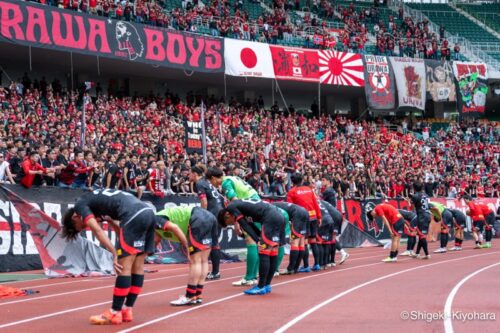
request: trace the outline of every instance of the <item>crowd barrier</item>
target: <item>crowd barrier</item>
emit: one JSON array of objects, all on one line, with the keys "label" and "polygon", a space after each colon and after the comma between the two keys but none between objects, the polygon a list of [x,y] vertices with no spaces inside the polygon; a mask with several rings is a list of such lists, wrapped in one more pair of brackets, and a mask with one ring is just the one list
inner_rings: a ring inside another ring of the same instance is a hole
[{"label": "crowd barrier", "polygon": [[[100,266],[98,260],[103,254],[87,243],[75,246],[62,240],[59,235],[61,217],[85,191],[84,190],[53,188],[49,187],[25,189],[21,186],[13,185],[2,185],[0,192],[0,272],[19,271],[37,269],[42,269],[41,258],[51,262],[52,269],[45,274],[56,276],[63,275],[67,271],[71,272],[72,259],[78,252],[79,262],[92,272],[88,262],[90,257],[95,267]],[[366,218],[364,208],[367,202],[380,203],[381,199],[360,200],[349,199],[338,201],[338,207],[348,222],[376,240],[390,239],[388,232],[379,221],[370,223]],[[146,192],[142,200],[159,210],[171,205],[199,205],[199,199],[195,196],[168,195],[161,199]],[[244,248],[244,241],[235,235],[232,229],[225,229],[219,240],[223,250]],[[460,200],[437,198],[432,200],[445,204],[448,208],[466,209],[464,202]],[[408,202],[402,199],[391,199],[387,201],[398,208],[409,208]],[[481,200],[485,202],[496,211],[500,199],[487,198]],[[93,245],[99,244],[88,229],[83,235]],[[172,257],[174,263],[177,252],[173,244],[165,244],[173,248],[164,250]],[[263,198],[268,201],[283,201],[284,197],[269,196]],[[116,238],[114,233],[104,225],[113,242]],[[33,209],[28,205],[24,205],[21,198],[33,205]]]}]

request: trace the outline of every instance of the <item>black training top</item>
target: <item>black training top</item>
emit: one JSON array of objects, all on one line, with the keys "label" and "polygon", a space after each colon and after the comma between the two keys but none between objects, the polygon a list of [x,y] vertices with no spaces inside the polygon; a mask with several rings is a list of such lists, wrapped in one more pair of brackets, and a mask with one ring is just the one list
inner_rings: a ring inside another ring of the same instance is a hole
[{"label": "black training top", "polygon": [[215,216],[217,216],[220,210],[224,208],[224,200],[222,196],[212,184],[206,179],[202,178],[196,182],[196,188],[198,196],[200,199],[206,198],[207,202],[207,210],[211,212]]},{"label": "black training top", "polygon": [[337,193],[332,187],[328,187],[322,194],[323,200],[329,203],[335,207],[337,206]]},{"label": "black training top", "polygon": [[309,221],[309,214],[307,210],[301,206],[292,203],[284,202],[275,202],[271,204],[286,211],[289,216],[290,221],[291,220],[298,221],[302,221],[306,223],[310,222]]},{"label": "black training top", "polygon": [[340,230],[341,226],[342,226],[343,218],[342,213],[335,207],[329,203],[321,199],[320,203],[320,207],[322,206],[327,210],[328,214],[332,217],[334,225],[336,229]]},{"label": "black training top", "polygon": [[461,211],[457,209],[448,209],[456,220],[459,221],[466,221],[466,215]]},{"label": "black training top", "polygon": [[226,208],[237,220],[241,219],[245,217],[250,217],[254,221],[262,223],[273,222],[275,216],[277,215],[281,218],[282,216],[278,208],[264,201],[250,200],[244,199],[246,200],[235,200],[230,202]]},{"label": "black training top", "polygon": [[320,201],[318,202],[322,215],[321,226],[324,227],[328,225],[333,225],[334,223],[333,217],[332,217],[327,209],[323,203],[324,203],[324,201]]},{"label": "black training top", "polygon": [[399,212],[403,217],[406,221],[410,222],[414,220],[416,218],[416,214],[414,212],[402,209],[398,209]]},{"label": "black training top", "polygon": [[417,213],[426,212],[430,211],[429,210],[429,205],[428,196],[423,192],[416,192],[418,193],[414,193],[411,197],[411,200],[414,206]]},{"label": "black training top", "polygon": [[108,216],[115,220],[119,220],[121,221],[132,216],[144,208],[149,208],[149,206],[135,197],[135,196],[129,193],[111,189],[102,189],[93,191],[82,196],[75,204],[75,212],[85,220],[93,216],[97,217],[104,216]]}]

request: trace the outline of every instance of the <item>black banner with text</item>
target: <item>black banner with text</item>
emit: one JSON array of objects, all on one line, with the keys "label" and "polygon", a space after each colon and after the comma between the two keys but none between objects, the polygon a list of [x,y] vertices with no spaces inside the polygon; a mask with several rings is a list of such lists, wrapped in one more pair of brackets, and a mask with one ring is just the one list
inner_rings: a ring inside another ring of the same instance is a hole
[{"label": "black banner with text", "polygon": [[215,38],[139,24],[45,6],[31,2],[0,0],[0,40],[23,45],[59,50],[145,63],[167,67],[202,72],[224,72],[224,44],[222,38]]}]

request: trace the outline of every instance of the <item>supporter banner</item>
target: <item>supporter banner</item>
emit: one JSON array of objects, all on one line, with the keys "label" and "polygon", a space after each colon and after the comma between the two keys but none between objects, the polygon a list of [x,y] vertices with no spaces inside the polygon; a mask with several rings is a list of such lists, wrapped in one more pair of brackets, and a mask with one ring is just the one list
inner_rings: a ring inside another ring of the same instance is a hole
[{"label": "supporter banner", "polygon": [[185,148],[187,153],[190,154],[196,153],[203,154],[203,140],[202,121],[184,121],[185,133]]},{"label": "supporter banner", "polygon": [[427,82],[426,87],[428,95],[427,99],[431,99],[435,102],[456,102],[456,90],[453,75],[452,62],[443,61],[445,62],[434,60],[425,60]]},{"label": "supporter banner", "polygon": [[385,56],[364,55],[365,79],[367,83],[365,86],[366,99],[369,107],[375,110],[390,110],[395,109],[396,105],[395,96],[395,89],[394,76],[390,64]]},{"label": "supporter banner", "polygon": [[364,70],[363,62],[360,54],[357,54],[341,52],[330,50],[325,51],[318,51],[320,83],[327,84],[361,87],[365,85]]},{"label": "supporter banner", "polygon": [[487,83],[488,75],[486,64],[479,63],[453,62],[453,69],[457,84],[457,104],[459,112],[463,115],[467,115],[476,116],[484,114],[485,110],[486,98],[488,91],[488,87]]},{"label": "supporter banner", "polygon": [[224,41],[224,52],[225,74],[233,76],[271,78],[275,78],[271,52],[269,44],[244,41],[226,38]]},{"label": "supporter banner", "polygon": [[112,58],[196,71],[205,72],[224,72],[224,47],[222,38],[214,38],[117,20],[65,10],[61,10],[54,7],[38,5],[31,2],[0,0],[0,40],[5,40],[12,43]]},{"label": "supporter banner", "polygon": [[318,54],[316,50],[311,50],[299,48],[288,48],[286,47],[270,46],[275,75],[276,79],[301,81],[318,82],[319,78],[318,65]]},{"label": "supporter banner", "polygon": [[[2,232],[2,249],[0,257],[3,262],[0,271],[23,270],[26,264],[24,259],[28,259],[30,269],[40,268],[40,259],[46,275],[51,277],[64,276],[105,275],[113,273],[112,258],[111,254],[85,238],[80,238],[74,242],[67,242],[60,237],[60,224],[56,219],[61,219],[62,213],[60,204],[46,203],[44,206],[46,213],[39,209],[41,205],[37,203],[31,204],[7,188],[1,187],[0,192],[0,205],[4,207],[0,214],[4,224],[10,225],[11,229]],[[15,247],[16,238],[21,240],[21,244],[17,244],[18,248],[17,252],[11,251],[9,247],[12,243]],[[36,255],[36,263],[32,255]],[[22,232],[16,234],[17,229]]]},{"label": "supporter banner", "polygon": [[[6,191],[0,188],[0,272],[18,271],[39,269],[43,268],[41,258],[48,265],[44,272],[49,276],[86,275],[105,274],[112,270],[109,254],[98,246],[98,242],[89,229],[82,233],[83,238],[73,243],[67,243],[59,237],[60,221],[67,209],[72,206],[85,191],[80,190],[53,188],[34,188],[28,189],[15,185],[2,185],[14,193],[8,196]],[[172,195],[161,198],[145,193],[142,200],[159,210],[172,205],[199,205],[198,197]],[[224,229],[219,240],[222,249],[244,248],[245,244],[243,239],[237,237],[232,229]],[[163,258],[169,257],[162,262],[182,262],[186,260],[185,256],[177,250],[176,244],[164,241],[159,251]],[[114,244],[116,239],[114,233],[104,222],[103,227]],[[42,245],[41,251],[37,249],[37,243]],[[32,204],[26,206],[25,201]]]},{"label": "supporter banner", "polygon": [[396,57],[391,57],[390,60],[395,76],[398,94],[398,107],[413,107],[421,110],[425,110],[426,92],[426,75],[424,61],[420,59],[404,58]]}]

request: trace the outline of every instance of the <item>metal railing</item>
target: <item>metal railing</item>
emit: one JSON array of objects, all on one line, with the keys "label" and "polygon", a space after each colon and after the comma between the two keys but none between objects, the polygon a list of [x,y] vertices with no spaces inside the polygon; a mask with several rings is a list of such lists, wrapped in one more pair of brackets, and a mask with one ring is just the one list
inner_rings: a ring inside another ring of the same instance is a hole
[{"label": "metal railing", "polygon": [[[459,44],[461,48],[461,52],[468,58],[472,61],[481,61],[487,64],[490,68],[495,69],[500,71],[500,62],[471,42],[467,39],[459,36],[453,35],[445,30],[445,36],[449,42]],[[411,8],[404,3],[400,1],[397,5],[403,6],[404,12],[410,16],[414,19],[418,21],[422,21],[425,19],[429,21],[429,30],[434,33],[439,33],[439,26],[433,22],[422,12],[418,10]]]},{"label": "metal railing", "polygon": [[500,42],[496,43],[480,42],[472,42],[473,45],[481,49],[486,52],[496,52],[494,53],[500,52]]}]

